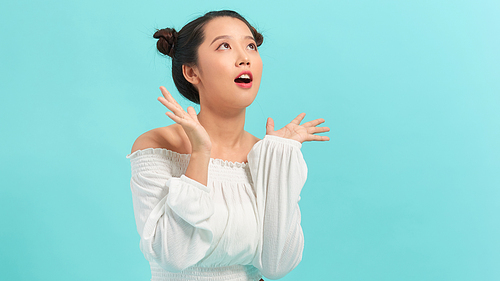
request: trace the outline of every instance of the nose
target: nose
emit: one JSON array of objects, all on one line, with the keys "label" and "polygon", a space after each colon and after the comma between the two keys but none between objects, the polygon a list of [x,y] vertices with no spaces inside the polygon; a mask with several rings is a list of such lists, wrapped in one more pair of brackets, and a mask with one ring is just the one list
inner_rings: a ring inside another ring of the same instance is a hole
[{"label": "nose", "polygon": [[243,66],[245,65],[249,66],[250,64],[250,59],[249,61],[248,57],[244,57],[246,58],[240,60],[238,64],[239,66]]},{"label": "nose", "polygon": [[240,50],[237,61],[237,66],[250,66],[250,59],[247,52],[243,50]]}]

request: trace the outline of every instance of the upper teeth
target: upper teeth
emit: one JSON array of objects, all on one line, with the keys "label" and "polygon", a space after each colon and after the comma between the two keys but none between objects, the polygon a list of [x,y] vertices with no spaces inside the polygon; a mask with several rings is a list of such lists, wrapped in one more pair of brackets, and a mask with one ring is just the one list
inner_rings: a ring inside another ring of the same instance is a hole
[{"label": "upper teeth", "polygon": [[243,75],[239,76],[239,78],[246,79],[250,79],[250,76],[247,74],[241,74]]}]

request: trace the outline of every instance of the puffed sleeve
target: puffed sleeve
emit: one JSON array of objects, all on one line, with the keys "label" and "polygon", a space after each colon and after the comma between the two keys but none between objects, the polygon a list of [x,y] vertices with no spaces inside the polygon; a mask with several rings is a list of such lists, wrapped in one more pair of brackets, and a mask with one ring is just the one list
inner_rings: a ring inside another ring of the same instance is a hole
[{"label": "puffed sleeve", "polygon": [[141,237],[140,248],[147,260],[158,264],[167,271],[178,272],[197,263],[204,257],[212,242],[213,234],[207,221],[212,215],[214,211],[212,201],[210,197],[210,188],[184,175],[186,165],[179,165],[184,161],[189,161],[181,157],[186,155],[174,154],[167,150],[157,149],[147,149],[134,152],[126,158],[130,158],[132,171],[131,184],[135,217],[138,231]]},{"label": "puffed sleeve", "polygon": [[307,167],[300,149],[302,145],[300,142],[275,136],[267,135],[263,139],[254,145],[247,158],[256,194],[258,215],[261,227],[260,232],[260,242],[253,263],[261,272],[264,276],[270,279],[278,279],[283,277],[297,266],[301,262],[304,242],[302,229],[300,224],[301,216],[299,207],[300,193],[307,177]]}]

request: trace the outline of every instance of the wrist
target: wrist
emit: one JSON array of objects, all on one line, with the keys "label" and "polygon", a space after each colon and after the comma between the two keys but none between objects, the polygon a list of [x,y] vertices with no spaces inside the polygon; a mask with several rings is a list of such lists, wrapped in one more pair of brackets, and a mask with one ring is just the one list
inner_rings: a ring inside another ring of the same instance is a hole
[{"label": "wrist", "polygon": [[300,149],[302,146],[302,142],[299,141],[294,139],[272,135],[266,134],[268,135],[265,135],[264,139],[269,141],[273,141],[294,146]]},{"label": "wrist", "polygon": [[191,155],[199,156],[202,157],[206,156],[210,157],[211,155],[211,149],[193,149]]},{"label": "wrist", "polygon": [[212,144],[210,143],[191,143],[192,153],[200,154],[201,155],[206,154],[210,155],[211,154]]}]

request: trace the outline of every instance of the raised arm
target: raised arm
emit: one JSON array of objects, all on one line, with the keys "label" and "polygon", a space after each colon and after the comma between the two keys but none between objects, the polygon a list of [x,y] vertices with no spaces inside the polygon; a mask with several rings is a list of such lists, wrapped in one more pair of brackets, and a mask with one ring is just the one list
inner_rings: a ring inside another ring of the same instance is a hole
[{"label": "raised arm", "polygon": [[187,176],[207,186],[208,176],[208,169],[212,146],[210,138],[207,132],[199,122],[194,108],[190,106],[187,108],[187,112],[182,108],[166,89],[165,87],[161,86],[160,89],[163,96],[157,99],[171,111],[165,114],[182,127],[188,137],[192,147],[191,159],[192,159],[186,171],[186,176]]},{"label": "raised arm", "polygon": [[131,186],[137,229],[141,237],[140,248],[147,260],[155,262],[167,271],[177,272],[195,264],[204,257],[211,244],[213,235],[207,221],[213,215],[213,206],[208,187],[184,175],[182,170],[174,163],[188,161],[190,160],[168,150],[151,148],[144,150],[139,150],[130,155],[132,169]]},{"label": "raised arm", "polygon": [[301,216],[299,207],[300,193],[307,177],[307,167],[300,150],[303,141],[322,140],[328,140],[328,137],[313,135],[316,133],[329,131],[328,127],[315,127],[325,120],[319,119],[299,125],[306,114],[301,114],[289,124],[279,131],[274,131],[274,124],[271,118],[268,119],[267,128],[267,133],[263,140],[256,144],[248,156],[249,165],[256,193],[259,216],[262,225],[261,234],[261,242],[253,263],[262,273],[266,277],[272,279],[278,279],[283,277],[297,266],[301,260],[304,242],[303,234],[301,226]]},{"label": "raised arm", "polygon": [[[194,108],[189,107],[186,113],[165,88],[161,86],[163,96],[158,100],[173,112],[166,112],[170,118],[182,126],[190,141],[192,148],[192,154],[188,160],[185,155],[178,154],[168,150],[148,148],[157,146],[148,142],[155,139],[144,138],[137,140],[130,155],[132,168],[131,188],[133,196],[135,213],[138,231],[141,236],[141,249],[147,259],[156,262],[165,269],[173,272],[180,271],[200,261],[205,255],[211,244],[213,235],[207,221],[213,213],[213,204],[210,197],[210,190],[207,186],[211,144],[209,136],[198,121]],[[189,161],[185,171],[178,169],[182,166],[177,162]]]}]

